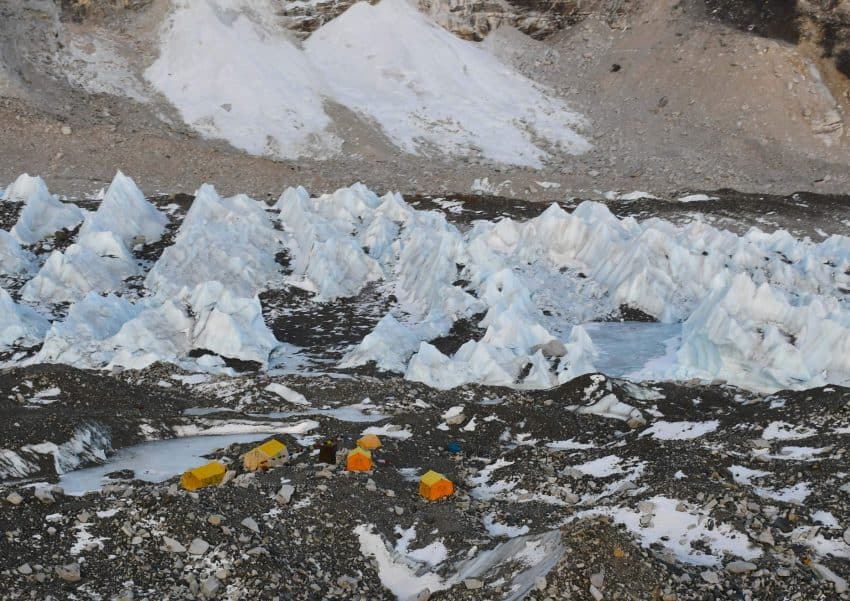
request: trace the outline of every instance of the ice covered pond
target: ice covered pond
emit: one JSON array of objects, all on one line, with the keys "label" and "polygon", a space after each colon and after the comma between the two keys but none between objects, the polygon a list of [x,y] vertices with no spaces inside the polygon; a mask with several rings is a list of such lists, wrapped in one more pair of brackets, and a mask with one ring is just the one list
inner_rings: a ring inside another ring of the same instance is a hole
[{"label": "ice covered pond", "polygon": [[658,370],[663,364],[672,362],[681,338],[682,328],[681,324],[669,324],[650,322],[596,322],[583,325],[592,341],[597,354],[594,364],[599,371],[613,377],[626,377],[641,379],[643,373],[651,373]]},{"label": "ice covered pond", "polygon": [[78,496],[97,490],[109,482],[108,474],[124,470],[133,470],[134,478],[148,482],[162,482],[195,466],[205,462],[204,456],[234,443],[245,443],[261,440],[269,436],[266,432],[245,434],[199,436],[147,442],[119,450],[105,464],[70,472],[61,476],[59,484],[68,495]]}]

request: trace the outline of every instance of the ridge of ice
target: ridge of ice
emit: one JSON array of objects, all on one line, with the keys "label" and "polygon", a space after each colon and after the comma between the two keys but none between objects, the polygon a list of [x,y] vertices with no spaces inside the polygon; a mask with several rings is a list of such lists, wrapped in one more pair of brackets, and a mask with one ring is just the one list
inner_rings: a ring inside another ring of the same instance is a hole
[{"label": "ridge of ice", "polygon": [[93,233],[108,232],[113,234],[130,249],[139,244],[149,244],[158,241],[164,232],[169,219],[146,199],[142,192],[131,178],[118,171],[114,177],[106,193],[97,210],[87,216],[80,229],[79,236],[80,241]]},{"label": "ridge of ice", "polygon": [[13,237],[22,244],[29,245],[35,244],[61,230],[71,230],[83,221],[84,213],[77,205],[63,203],[50,193],[42,178],[21,174],[4,194],[4,200],[12,199],[25,203],[16,223],[10,232]]}]

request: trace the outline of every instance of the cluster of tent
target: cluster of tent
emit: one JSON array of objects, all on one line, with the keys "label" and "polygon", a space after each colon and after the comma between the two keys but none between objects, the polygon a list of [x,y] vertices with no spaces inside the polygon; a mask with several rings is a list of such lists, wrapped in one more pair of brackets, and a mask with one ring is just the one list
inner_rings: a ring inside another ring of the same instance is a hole
[{"label": "cluster of tent", "polygon": [[[286,445],[273,438],[243,454],[243,466],[246,471],[251,472],[277,467],[289,461],[289,455]],[[224,482],[227,471],[225,464],[219,461],[213,461],[186,471],[181,478],[181,486],[188,491],[194,491],[201,488],[218,485]],[[353,472],[368,472],[374,468],[373,453],[382,446],[380,438],[374,434],[367,434],[356,441],[356,447],[346,453],[346,470]],[[442,474],[429,469],[419,480],[419,494],[427,500],[434,501],[454,493],[454,484]],[[319,445],[319,461],[327,463],[336,463],[337,446],[335,441],[329,440]]]}]

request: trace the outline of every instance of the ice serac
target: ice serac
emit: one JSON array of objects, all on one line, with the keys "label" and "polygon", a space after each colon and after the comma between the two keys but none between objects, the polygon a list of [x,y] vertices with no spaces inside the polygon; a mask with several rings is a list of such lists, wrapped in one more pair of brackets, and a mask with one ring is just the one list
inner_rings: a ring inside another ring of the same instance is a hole
[{"label": "ice serac", "polygon": [[768,391],[784,388],[811,388],[834,382],[850,382],[850,313],[844,303],[832,298],[812,296],[804,301],[791,302],[786,294],[767,282],[757,286],[747,274],[742,273],[735,276],[727,286],[721,282],[684,324],[682,348],[678,352],[677,376],[723,379],[731,383]]},{"label": "ice serac", "polygon": [[282,234],[275,229],[265,211],[258,202],[244,195],[222,199],[211,185],[205,184],[196,192],[196,196],[175,238],[174,244],[166,249],[148,274],[145,284],[151,291],[173,297],[184,288],[191,290],[213,277],[222,282],[237,296],[250,298],[265,288],[269,282],[279,277],[281,271],[275,257],[282,249]]},{"label": "ice serac", "polygon": [[316,31],[305,43],[306,54],[322,75],[334,100],[375,120],[394,144],[408,152],[430,154],[435,150],[452,155],[463,155],[476,152],[494,161],[540,167],[549,155],[543,146],[549,145],[575,155],[590,149],[590,143],[577,131],[585,127],[584,120],[546,90],[499,61],[496,57],[474,44],[460,39],[440,27],[405,0],[383,0],[374,5],[365,2],[357,3],[340,16]]},{"label": "ice serac", "polygon": [[351,187],[338,190],[333,194],[311,199],[302,188],[285,192],[279,203],[281,207],[280,219],[283,226],[290,236],[289,245],[292,258],[292,271],[294,276],[304,278],[316,293],[317,299],[327,301],[356,295],[368,282],[380,279],[384,275],[379,264],[363,250],[354,237],[364,218],[371,217],[380,203],[378,197],[362,185],[356,184]]},{"label": "ice serac", "polygon": [[111,232],[130,249],[139,244],[149,244],[158,241],[164,232],[169,219],[152,204],[146,200],[142,192],[131,178],[118,171],[106,192],[105,197],[95,212],[87,216],[80,230],[80,239],[97,232]]},{"label": "ice serac", "polygon": [[259,297],[245,298],[236,297],[218,281],[212,281],[198,286],[192,293],[189,300],[194,315],[195,321],[192,333],[194,349],[211,351],[224,357],[255,362],[266,368],[272,350],[278,346],[278,342],[264,321]]},{"label": "ice serac", "polygon": [[0,230],[0,276],[9,275],[23,275],[33,272],[37,267],[36,257],[30,252],[22,248],[18,241],[9,233],[4,230]]},{"label": "ice serac", "polygon": [[65,252],[53,251],[35,277],[26,284],[22,290],[22,297],[29,302],[51,303],[74,302],[83,298],[90,292],[116,292],[124,289],[126,278],[140,274],[141,269],[138,263],[117,234],[110,231],[93,231],[79,238],[78,242],[67,248]]},{"label": "ice serac", "polygon": [[0,351],[15,346],[32,347],[40,343],[49,325],[48,321],[38,313],[29,307],[15,303],[6,290],[0,287]]},{"label": "ice serac", "polygon": [[63,203],[50,193],[44,181],[39,177],[33,177],[23,173],[4,193],[4,200],[12,200],[25,203],[15,226],[10,233],[20,243],[26,245],[35,244],[61,230],[73,230],[83,219],[84,213],[77,205]]},{"label": "ice serac", "polygon": [[37,357],[38,362],[67,364],[83,368],[97,368],[107,364],[112,357],[112,353],[105,350],[102,343],[117,333],[124,324],[138,315],[142,307],[120,297],[110,294],[104,296],[90,291],[82,300],[71,305],[65,320],[53,322],[45,337],[43,345]]}]

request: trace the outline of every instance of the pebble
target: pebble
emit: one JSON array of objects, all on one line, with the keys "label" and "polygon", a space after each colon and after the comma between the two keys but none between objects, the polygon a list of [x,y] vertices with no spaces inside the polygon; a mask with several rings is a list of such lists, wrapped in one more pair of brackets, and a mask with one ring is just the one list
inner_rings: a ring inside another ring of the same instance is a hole
[{"label": "pebble", "polygon": [[726,565],[726,570],[731,573],[738,574],[750,572],[755,571],[757,568],[756,564],[750,562],[744,561],[732,561]]},{"label": "pebble", "polygon": [[774,538],[772,534],[769,530],[763,530],[757,537],[757,541],[767,545],[774,546],[775,542]]},{"label": "pebble", "polygon": [[17,568],[18,572],[24,575],[29,575],[33,573],[33,570],[31,566],[27,563],[25,563]]},{"label": "pebble", "polygon": [[259,527],[257,523],[254,519],[250,517],[246,517],[246,518],[242,520],[241,525],[250,530],[256,533],[259,533]]},{"label": "pebble", "polygon": [[401,516],[402,514],[403,516],[404,510],[402,507],[398,506],[394,506],[394,510],[395,514]]},{"label": "pebble", "polygon": [[483,588],[483,582],[478,579],[470,578],[463,581],[465,586],[467,590],[475,590]]},{"label": "pebble", "polygon": [[589,587],[589,591],[591,595],[595,600],[596,601],[602,601],[603,597],[603,595],[601,591],[596,587],[592,585]]},{"label": "pebble", "polygon": [[850,545],[850,527],[849,527],[844,531],[843,536],[843,538],[845,542],[849,545]]},{"label": "pebble", "polygon": [[66,125],[63,125],[61,129],[61,133],[64,135],[71,135],[72,131],[71,127]]},{"label": "pebble", "polygon": [[288,484],[284,484],[277,493],[276,498],[280,503],[285,504],[289,504],[295,491],[295,487]]},{"label": "pebble", "polygon": [[377,491],[377,486],[373,479],[368,479],[366,484],[365,487],[367,491],[373,492]]},{"label": "pebble", "polygon": [[23,497],[16,492],[12,492],[6,496],[5,500],[12,505],[16,506],[21,504],[23,501]]},{"label": "pebble", "polygon": [[173,553],[181,553],[186,552],[186,548],[180,542],[175,539],[170,537],[164,536],[163,538],[163,542],[167,551]]},{"label": "pebble", "polygon": [[719,577],[717,572],[707,570],[700,573],[700,577],[707,583],[715,585],[719,583]]},{"label": "pebble", "polygon": [[213,514],[208,517],[207,520],[208,523],[214,526],[219,526],[222,522],[224,518],[223,517],[223,516],[217,514]]},{"label": "pebble", "polygon": [[604,586],[604,574],[600,572],[590,575],[590,584],[598,589],[602,589]]},{"label": "pebble", "polygon": [[655,508],[655,504],[650,501],[640,501],[637,506],[640,513],[645,514],[652,514]]},{"label": "pebble", "polygon": [[210,544],[204,540],[199,538],[195,538],[191,543],[188,550],[189,554],[194,555],[203,555],[209,550]]},{"label": "pebble", "polygon": [[55,568],[55,572],[58,577],[64,581],[69,582],[77,582],[81,580],[80,566],[76,563],[71,563],[63,566],[58,566]]},{"label": "pebble", "polygon": [[132,589],[126,589],[120,593],[115,597],[113,601],[134,601],[134,593]]},{"label": "pebble", "polygon": [[200,592],[203,596],[208,598],[213,597],[217,594],[221,586],[220,582],[215,576],[211,576],[201,582],[200,588]]}]

